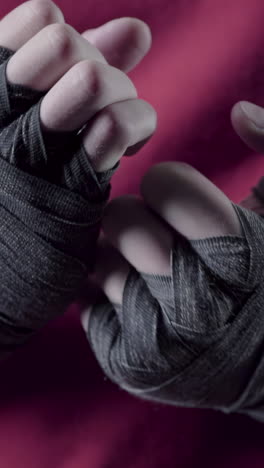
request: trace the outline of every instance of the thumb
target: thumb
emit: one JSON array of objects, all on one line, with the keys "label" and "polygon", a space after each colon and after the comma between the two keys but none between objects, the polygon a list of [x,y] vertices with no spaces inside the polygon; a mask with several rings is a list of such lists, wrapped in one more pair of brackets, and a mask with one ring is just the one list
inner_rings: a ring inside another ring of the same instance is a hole
[{"label": "thumb", "polygon": [[259,153],[264,153],[264,109],[261,107],[252,103],[245,101],[240,101],[233,106],[231,113],[231,120],[233,127],[236,132],[245,143],[252,149]]}]

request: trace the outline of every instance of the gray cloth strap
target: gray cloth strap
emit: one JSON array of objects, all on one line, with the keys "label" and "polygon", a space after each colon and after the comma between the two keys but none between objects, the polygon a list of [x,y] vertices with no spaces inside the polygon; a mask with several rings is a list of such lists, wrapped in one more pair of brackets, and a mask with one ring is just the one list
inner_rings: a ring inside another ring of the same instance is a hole
[{"label": "gray cloth strap", "polygon": [[40,118],[40,105],[46,93],[9,83],[6,77],[6,68],[8,61],[14,52],[0,46],[0,242],[0,260],[1,270],[0,293],[0,350],[12,350],[22,344],[37,330],[53,318],[63,313],[68,305],[74,300],[94,265],[96,240],[98,236],[103,211],[109,197],[111,186],[109,182],[119,163],[105,173],[96,173],[93,169],[81,141],[81,129],[71,132],[42,132]]},{"label": "gray cloth strap", "polygon": [[225,412],[241,412],[264,420],[264,354],[263,350],[264,338],[264,220],[258,215],[233,203],[234,208],[240,220],[244,236],[226,236],[190,241],[177,235],[171,254],[171,276],[148,275],[139,273],[132,266],[125,285],[122,306],[106,301],[93,307],[89,323],[88,338],[99,364],[110,379],[129,392],[144,398],[180,406],[220,409]]}]

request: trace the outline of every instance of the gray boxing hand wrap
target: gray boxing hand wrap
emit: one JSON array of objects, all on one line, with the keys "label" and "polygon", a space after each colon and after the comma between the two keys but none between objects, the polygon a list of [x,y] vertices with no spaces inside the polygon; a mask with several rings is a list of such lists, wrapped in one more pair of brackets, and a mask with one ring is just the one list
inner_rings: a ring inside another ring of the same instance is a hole
[{"label": "gray boxing hand wrap", "polygon": [[87,336],[96,357],[105,374],[122,388],[139,397],[180,406],[218,409],[227,413],[240,411],[264,422],[264,313],[264,219],[255,213],[232,203],[241,223],[243,236],[225,236],[189,241],[180,235],[176,237],[171,254],[171,276],[140,274],[132,266],[124,288],[122,306],[107,301],[94,305],[90,316]]},{"label": "gray boxing hand wrap", "polygon": [[51,319],[64,312],[66,308],[76,297],[94,264],[95,245],[99,232],[103,211],[110,194],[110,178],[119,166],[119,162],[110,170],[97,174],[93,169],[81,141],[81,129],[73,132],[42,132],[40,118],[40,107],[42,100],[47,92],[36,91],[26,87],[9,83],[6,76],[6,68],[8,61],[14,52],[0,46],[0,241],[1,280],[0,285],[0,351],[11,351],[21,345],[36,331]]}]

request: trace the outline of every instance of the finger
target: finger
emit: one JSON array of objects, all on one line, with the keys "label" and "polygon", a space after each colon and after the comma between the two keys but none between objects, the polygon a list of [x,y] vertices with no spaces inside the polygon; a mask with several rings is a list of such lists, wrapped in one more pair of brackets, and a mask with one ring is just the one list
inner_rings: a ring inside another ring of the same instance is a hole
[{"label": "finger", "polygon": [[[94,274],[89,276],[102,290],[111,303],[121,305],[123,301],[123,295],[124,289],[131,265],[139,272],[154,275],[170,275],[170,256],[174,238],[176,233],[153,213],[149,209],[138,197],[131,195],[127,195],[112,200],[107,206],[102,223],[103,233],[100,237],[97,248],[95,269]],[[83,318],[86,326],[88,321],[89,311]]]},{"label": "finger", "polygon": [[106,208],[102,222],[102,228],[108,240],[122,255],[130,264],[140,272],[150,274],[170,274],[170,252],[173,242],[174,234],[171,228],[168,226],[146,207],[142,200],[133,195],[125,195],[117,198],[111,201]]},{"label": "finger", "polygon": [[[142,21],[131,18],[120,18],[93,30],[87,30],[82,36],[68,24],[52,24],[45,27],[23,45],[21,40],[20,48],[10,60],[7,67],[7,76],[9,81],[39,90],[46,90],[55,84],[72,66],[80,61],[88,58],[107,63],[107,59],[120,66],[116,68],[132,68],[143,59],[151,45],[151,34],[147,25]],[[96,44],[100,45],[105,54],[101,53]],[[94,38],[94,46],[87,38]],[[48,6],[54,4],[42,2]],[[118,60],[113,58],[118,56]]]},{"label": "finger", "polygon": [[[89,283],[95,290],[99,287],[111,303],[120,306],[122,305],[124,288],[131,266],[118,251],[111,245],[102,231],[101,232],[97,243],[96,252],[96,261],[94,273],[89,275]],[[81,324],[85,332],[88,332],[90,315],[93,309],[93,305],[86,307],[83,303],[80,316]],[[104,261],[107,257],[107,262]]]},{"label": "finger", "polygon": [[264,152],[264,109],[261,107],[249,102],[245,101],[240,102],[236,103],[231,112],[231,121],[235,131],[246,144],[251,148],[256,151],[260,153]]},{"label": "finger", "polygon": [[143,58],[147,54],[151,47],[152,41],[151,31],[148,25],[144,22],[136,18],[124,17],[112,20],[97,28],[89,29],[81,34],[83,37],[100,50],[110,65],[120,69],[126,73],[133,69]]},{"label": "finger", "polygon": [[109,105],[96,115],[91,124],[89,124],[83,133],[83,143],[86,151],[94,167],[97,172],[105,171],[113,167],[122,156],[127,148],[141,142],[141,147],[143,146],[142,141],[146,142],[155,131],[157,123],[157,116],[155,111],[150,104],[145,101],[138,99],[132,99]]},{"label": "finger", "polygon": [[[109,64],[118,68],[123,71],[128,72],[134,68],[150,50],[152,43],[152,35],[149,26],[144,22],[136,18],[125,17],[115,19],[99,27],[85,31],[82,35],[100,50],[106,58]],[[130,156],[136,154],[149,140],[151,136],[126,149],[125,155]]]},{"label": "finger", "polygon": [[84,125],[88,120],[105,107],[113,103],[137,97],[137,91],[131,80],[122,72],[116,68],[93,60],[85,60],[75,65],[56,83],[46,95],[41,103],[40,116],[43,129],[47,131],[51,130],[62,131],[73,131],[78,129]]},{"label": "finger", "polygon": [[96,253],[96,261],[93,275],[89,275],[89,279],[93,281],[97,284],[112,303],[122,304],[122,297],[125,283],[131,266],[129,263],[121,254],[108,240],[105,236],[101,236],[97,244]]},{"label": "finger", "polygon": [[158,214],[171,226],[188,239],[199,239],[216,236],[229,235],[241,235],[241,231],[240,222],[230,200],[209,180],[198,171],[192,167],[182,162],[165,162],[153,166],[145,175],[142,180],[140,190],[145,203]]},{"label": "finger", "polygon": [[[30,0],[18,6],[3,18],[0,23],[0,46],[8,48],[13,51],[17,51],[21,47],[43,28],[53,23],[64,23],[64,17],[62,12],[57,5],[50,0]],[[32,63],[30,65],[32,68]]]},{"label": "finger", "polygon": [[86,40],[73,28],[67,24],[56,24],[49,25],[40,31],[33,37],[12,56],[7,65],[7,77],[10,82],[30,87],[36,90],[44,91],[49,89],[73,66],[79,62],[86,59],[94,60],[106,64],[107,62],[99,50],[97,49]]}]

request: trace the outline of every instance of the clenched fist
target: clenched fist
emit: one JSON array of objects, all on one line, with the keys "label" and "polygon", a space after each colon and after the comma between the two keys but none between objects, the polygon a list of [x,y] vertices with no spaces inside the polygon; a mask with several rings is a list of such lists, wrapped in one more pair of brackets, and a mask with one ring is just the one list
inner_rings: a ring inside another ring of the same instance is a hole
[{"label": "clenched fist", "polygon": [[109,197],[111,176],[118,167],[120,159],[127,151],[132,154],[150,138],[156,128],[156,114],[151,105],[137,97],[137,90],[125,72],[135,67],[149,50],[151,43],[151,34],[147,24],[132,18],[120,18],[95,29],[88,30],[81,34],[64,21],[63,12],[50,0],[31,0],[21,5],[4,17],[0,23],[0,247],[1,266],[0,297],[0,349],[3,355],[25,342],[34,332],[63,311],[74,300],[88,273],[93,268],[95,245],[104,208]]},{"label": "clenched fist", "polygon": [[[249,196],[239,204],[235,204],[209,180],[190,165],[180,162],[169,161],[152,166],[143,177],[140,188],[140,196],[126,195],[111,200],[105,211],[102,222],[103,232],[98,242],[95,272],[89,279],[104,292],[93,307],[82,313],[81,320],[91,347],[104,373],[123,389],[139,397],[179,406],[213,408],[227,412],[242,412],[264,422],[264,356],[263,352],[264,334],[263,306],[264,302],[264,179],[262,178]],[[231,111],[231,118],[235,131],[254,149],[264,151],[264,132],[250,120],[238,102]],[[256,118],[262,119],[263,109],[257,108]]]}]

